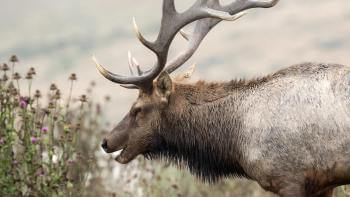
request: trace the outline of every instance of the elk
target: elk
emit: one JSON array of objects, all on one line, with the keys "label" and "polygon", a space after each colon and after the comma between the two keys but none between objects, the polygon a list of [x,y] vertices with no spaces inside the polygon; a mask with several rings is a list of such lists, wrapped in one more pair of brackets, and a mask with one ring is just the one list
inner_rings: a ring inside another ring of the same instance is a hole
[{"label": "elk", "polygon": [[[93,57],[99,72],[107,79],[129,89],[138,89],[139,95],[128,113],[102,142],[102,148],[108,153],[122,150],[115,160],[125,165],[139,155],[152,159],[165,159],[182,166],[187,166],[190,172],[205,181],[213,182],[226,177],[244,177],[259,183],[261,187],[282,197],[310,196],[327,197],[332,196],[334,187],[350,183],[350,67],[337,64],[313,63],[304,63],[291,66],[264,77],[250,80],[233,80],[225,82],[213,82],[201,81],[190,83],[172,80],[169,74],[181,66],[191,57],[210,30],[222,20],[233,21],[243,16],[245,10],[253,8],[270,8],[277,4],[278,0],[236,0],[225,6],[221,5],[218,0],[198,0],[186,11],[179,13],[175,7],[174,0],[163,0],[161,27],[157,39],[153,42],[146,40],[140,33],[134,19],[134,25],[138,38],[142,44],[155,53],[157,60],[151,70],[143,71],[137,61],[129,53],[129,65],[132,76],[127,77],[113,73],[107,70]],[[180,32],[188,41],[187,48],[173,59],[167,61],[169,48],[173,39]],[[195,21],[194,29],[192,34],[183,33],[182,28]],[[133,69],[138,69],[135,75]]]}]

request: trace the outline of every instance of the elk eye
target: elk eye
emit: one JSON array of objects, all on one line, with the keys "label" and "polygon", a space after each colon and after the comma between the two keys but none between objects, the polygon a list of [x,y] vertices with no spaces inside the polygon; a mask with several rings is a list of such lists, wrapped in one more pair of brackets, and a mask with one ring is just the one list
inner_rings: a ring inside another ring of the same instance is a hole
[{"label": "elk eye", "polygon": [[134,108],[132,111],[132,116],[137,116],[137,115],[141,110],[141,109],[139,106],[138,108]]}]

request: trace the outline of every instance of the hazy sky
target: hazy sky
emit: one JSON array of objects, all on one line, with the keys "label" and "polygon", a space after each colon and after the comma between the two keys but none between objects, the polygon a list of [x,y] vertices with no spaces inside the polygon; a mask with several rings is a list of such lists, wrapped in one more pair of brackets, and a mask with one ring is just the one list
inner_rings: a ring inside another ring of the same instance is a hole
[{"label": "hazy sky", "polygon": [[[87,83],[92,80],[97,81],[96,99],[100,99],[105,93],[112,94],[114,104],[119,108],[115,112],[111,112],[114,119],[118,119],[129,107],[137,92],[123,89],[101,77],[96,71],[91,60],[91,54],[96,54],[100,62],[115,72],[127,74],[127,51],[131,50],[140,63],[146,67],[153,64],[154,56],[139,43],[132,28],[132,17],[135,16],[141,30],[147,38],[154,39],[159,27],[161,0],[138,0],[128,1],[106,0],[63,0],[59,1],[39,0],[34,1],[0,0],[0,62],[6,61],[11,54],[17,54],[21,60],[21,64],[18,69],[23,72],[30,66],[36,66],[39,74],[34,86],[47,89],[51,81],[58,83],[59,87],[68,88],[67,76],[72,72],[77,73],[79,79],[76,91],[81,92],[87,87]],[[224,22],[215,28],[207,37],[195,55],[186,65],[197,62],[198,69],[194,78],[214,80],[230,79],[240,77],[254,77],[263,75],[289,65],[306,61],[316,61],[335,62],[350,65],[350,0],[281,0],[276,7],[269,9],[260,9],[250,10],[248,15],[235,22]],[[171,55],[181,50],[185,43],[183,39],[176,38]],[[195,1],[181,0],[176,1],[179,10],[183,10]]]}]

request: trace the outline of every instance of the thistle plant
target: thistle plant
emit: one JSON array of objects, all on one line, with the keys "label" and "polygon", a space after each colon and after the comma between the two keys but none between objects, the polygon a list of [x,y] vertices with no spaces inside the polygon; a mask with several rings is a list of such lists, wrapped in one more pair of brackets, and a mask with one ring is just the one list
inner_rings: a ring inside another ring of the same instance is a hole
[{"label": "thistle plant", "polygon": [[[31,97],[32,80],[36,74],[35,70],[32,66],[26,74],[24,79],[22,79],[21,74],[15,71],[15,67],[19,62],[17,56],[12,56],[8,63],[2,64],[0,68],[2,76],[0,83],[0,196],[7,196],[11,197],[24,196],[85,196],[86,189],[88,178],[88,174],[92,174],[93,168],[91,164],[96,162],[94,154],[96,150],[97,144],[95,145],[93,150],[85,145],[81,138],[88,128],[98,132],[100,126],[97,120],[94,120],[95,126],[91,125],[91,121],[88,117],[93,111],[87,112],[88,108],[85,104],[89,100],[85,94],[79,97],[80,102],[71,104],[71,106],[66,108],[61,105],[62,95],[61,91],[54,83],[48,88],[49,98],[45,101],[40,90],[36,90]],[[26,81],[28,85],[28,95],[23,95],[20,91],[20,80],[27,80]],[[76,81],[76,75],[72,74],[69,78],[71,80],[71,84],[68,102],[69,104],[72,96],[73,86],[72,81]],[[10,69],[8,64],[11,65],[12,78],[9,78],[7,73]]]}]

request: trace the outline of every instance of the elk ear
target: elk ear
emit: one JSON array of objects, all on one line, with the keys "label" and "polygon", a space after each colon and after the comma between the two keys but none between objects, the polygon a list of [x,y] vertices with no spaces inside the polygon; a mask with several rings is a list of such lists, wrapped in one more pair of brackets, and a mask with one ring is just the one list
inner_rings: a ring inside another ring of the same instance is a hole
[{"label": "elk ear", "polygon": [[171,93],[173,88],[173,84],[171,78],[167,72],[165,71],[163,71],[159,76],[156,82],[156,86],[157,90],[161,95],[167,99],[170,95]]}]

